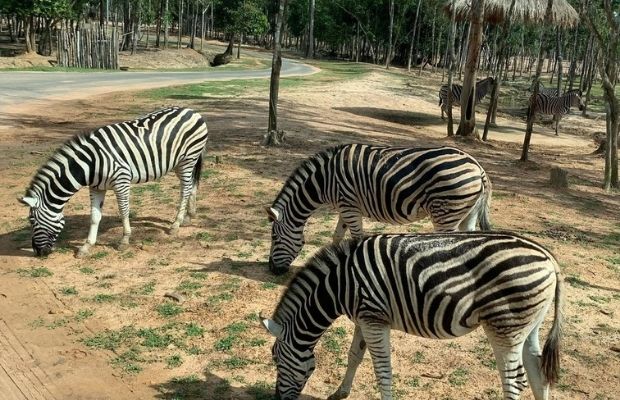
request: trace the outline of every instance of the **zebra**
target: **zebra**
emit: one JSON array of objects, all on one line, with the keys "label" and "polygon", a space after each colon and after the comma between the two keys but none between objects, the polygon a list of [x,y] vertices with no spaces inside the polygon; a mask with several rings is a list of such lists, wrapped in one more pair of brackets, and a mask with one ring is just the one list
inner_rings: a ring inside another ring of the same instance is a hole
[{"label": "zebra", "polygon": [[[340,386],[328,399],[333,400],[344,399],[349,395],[356,370],[362,361],[367,347],[371,356],[382,400],[392,399],[392,373],[390,355],[390,330],[394,329],[430,339],[450,339],[464,335],[482,326],[493,348],[502,384],[504,400],[518,400],[529,379],[536,400],[548,400],[550,385],[557,381],[562,318],[560,272],[556,259],[541,246],[525,238],[505,232],[457,232],[445,233],[370,236],[360,240],[354,239],[324,248],[296,274],[282,296],[271,319],[261,317],[261,323],[276,339],[272,349],[272,356],[277,368],[276,397],[283,400],[297,399],[315,367],[314,348],[321,337],[338,316],[345,315],[355,324],[346,373]],[[539,329],[555,296],[553,326],[541,353],[539,343]]]},{"label": "zebra", "polygon": [[404,224],[430,216],[436,231],[475,230],[478,223],[482,230],[490,230],[489,211],[491,196],[491,183],[483,168],[472,156],[456,148],[450,147],[425,148],[389,147],[360,144],[345,144],[318,153],[301,164],[288,178],[272,205],[265,209],[272,224],[272,242],[269,259],[269,269],[277,275],[286,272],[304,245],[303,231],[306,221],[321,206],[328,205],[340,212],[333,238],[334,244],[343,239],[347,228],[354,237],[363,237],[362,216],[381,222],[395,224]]},{"label": "zebra", "polygon": [[553,120],[555,120],[555,135],[558,136],[558,129],[559,123],[563,115],[568,113],[571,106],[577,106],[579,110],[583,110],[585,106],[582,100],[582,93],[580,89],[575,89],[566,92],[563,96],[550,96],[543,93],[539,93],[537,94],[534,106],[534,112],[537,113],[549,115],[553,115]]},{"label": "zebra", "polygon": [[[481,101],[491,89],[494,83],[494,77],[488,77],[481,80],[476,83],[476,95],[475,104],[481,103]],[[444,114],[447,110],[448,85],[442,85],[439,92],[439,105],[441,108],[441,118],[445,120]],[[452,105],[460,105],[461,95],[463,89],[462,85],[454,84],[452,86]]]},{"label": "zebra", "polygon": [[[558,88],[556,87],[545,87],[543,83],[539,81],[539,92],[548,96],[553,96],[557,97],[559,94]],[[531,88],[530,86],[530,91],[534,91],[532,89],[534,84],[533,82]]]},{"label": "zebra", "polygon": [[157,179],[174,169],[181,182],[181,198],[175,220],[170,229],[170,234],[176,234],[187,213],[192,217],[196,212],[196,195],[202,167],[202,155],[208,136],[206,121],[199,113],[187,108],[171,107],[154,112],[132,121],[126,121],[105,126],[88,133],[80,134],[65,142],[37,172],[24,196],[19,200],[30,208],[29,218],[32,229],[32,248],[38,256],[50,254],[58,236],[64,226],[63,210],[68,200],[81,188],[86,186],[90,188],[91,222],[88,237],[77,253],[78,258],[87,255],[91,247],[95,244],[105,196],[107,190],[114,190],[123,224],[123,236],[119,247],[120,251],[128,247],[131,231],[129,220],[130,183],[143,183]]}]

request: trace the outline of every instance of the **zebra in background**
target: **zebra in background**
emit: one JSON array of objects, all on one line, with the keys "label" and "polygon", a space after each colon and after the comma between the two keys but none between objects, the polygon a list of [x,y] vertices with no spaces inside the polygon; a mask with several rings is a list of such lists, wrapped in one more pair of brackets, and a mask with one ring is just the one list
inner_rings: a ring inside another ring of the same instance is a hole
[{"label": "zebra in background", "polygon": [[320,206],[328,205],[340,212],[333,238],[334,244],[342,240],[347,228],[354,237],[363,237],[363,217],[390,224],[405,224],[430,216],[436,231],[475,230],[478,223],[482,230],[491,230],[488,214],[491,197],[491,183],[484,170],[474,158],[461,150],[450,147],[428,148],[384,147],[359,144],[346,144],[329,149],[315,155],[304,162],[290,175],[271,207],[265,208],[272,223],[272,242],[269,260],[270,270],[277,274],[285,273],[304,245],[303,229],[308,219]]},{"label": "zebra in background", "polygon": [[[476,89],[475,93],[476,97],[474,105],[478,105],[481,101],[491,89],[494,83],[494,77],[488,77],[481,80],[476,83]],[[445,120],[444,114],[447,110],[448,104],[447,100],[448,94],[448,85],[442,85],[439,92],[439,105],[441,108],[441,118]],[[462,85],[452,84],[452,105],[460,106],[462,90],[463,90]]]},{"label": "zebra in background", "polygon": [[[556,96],[556,98],[559,94],[558,88],[556,87],[545,87],[543,83],[539,82],[539,93],[549,96]],[[530,86],[530,91],[534,92],[533,91],[533,87],[534,83],[533,82],[531,88]]]},{"label": "zebra in background", "polygon": [[563,115],[568,113],[571,107],[575,106],[579,108],[579,110],[583,110],[585,106],[581,98],[582,94],[581,90],[575,89],[566,92],[563,96],[550,96],[540,92],[536,97],[534,107],[534,112],[540,114],[553,115],[553,120],[555,120],[555,135],[558,136],[558,129],[559,123]]},{"label": "zebra in background", "polygon": [[188,211],[190,217],[196,214],[196,196],[202,165],[202,154],[205,148],[208,132],[205,119],[198,113],[186,108],[173,107],[154,112],[138,119],[104,126],[89,133],[77,135],[62,145],[38,171],[20,202],[30,207],[29,219],[32,227],[32,246],[37,255],[46,255],[50,253],[56,240],[64,225],[63,210],[67,202],[80,188],[88,186],[90,190],[91,220],[88,238],[78,252],[77,257],[85,256],[95,243],[106,191],[114,190],[123,224],[123,235],[119,249],[128,247],[131,232],[129,217],[130,183],[143,183],[157,179],[174,169],[181,182],[181,197],[176,218],[171,227],[171,233],[176,234]]},{"label": "zebra in background", "polygon": [[[321,337],[338,316],[346,315],[355,325],[345,376],[338,389],[330,396],[330,400],[344,399],[349,395],[355,374],[367,348],[370,353],[382,400],[392,399],[392,372],[390,354],[390,330],[394,329],[430,339],[450,339],[465,335],[482,325],[494,351],[505,400],[517,400],[529,381],[536,400],[548,400],[549,385],[557,381],[559,369],[559,349],[562,323],[560,273],[557,262],[547,250],[532,241],[508,233],[496,232],[464,232],[409,235],[378,235],[326,247],[308,262],[293,279],[282,297],[271,320],[260,317],[262,324],[276,339],[271,353],[277,368],[276,396],[282,400],[298,398],[315,367],[314,348]],[[555,297],[553,325],[541,354],[539,342],[539,329]]]}]

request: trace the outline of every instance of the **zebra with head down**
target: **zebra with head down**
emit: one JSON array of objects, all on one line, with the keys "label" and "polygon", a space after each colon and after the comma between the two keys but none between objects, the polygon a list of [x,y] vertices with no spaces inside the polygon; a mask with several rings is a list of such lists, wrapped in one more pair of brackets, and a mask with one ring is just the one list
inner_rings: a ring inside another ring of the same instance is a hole
[{"label": "zebra with head down", "polygon": [[88,238],[83,246],[79,249],[78,256],[87,255],[91,246],[95,245],[106,191],[114,190],[123,223],[123,235],[120,248],[128,246],[131,233],[129,218],[129,204],[130,184],[152,181],[174,170],[181,182],[181,197],[176,218],[171,227],[171,233],[176,233],[186,216],[189,207],[189,216],[195,215],[196,206],[195,201],[202,163],[202,156],[208,136],[207,126],[203,116],[189,109],[174,107],[154,112],[138,119],[104,126],[88,133],[75,136],[60,147],[35,175],[25,195],[18,200],[30,208],[29,218],[32,229],[32,247],[37,255],[46,255],[50,253],[64,225],[63,210],[68,200],[83,187],[90,187],[91,221]]}]

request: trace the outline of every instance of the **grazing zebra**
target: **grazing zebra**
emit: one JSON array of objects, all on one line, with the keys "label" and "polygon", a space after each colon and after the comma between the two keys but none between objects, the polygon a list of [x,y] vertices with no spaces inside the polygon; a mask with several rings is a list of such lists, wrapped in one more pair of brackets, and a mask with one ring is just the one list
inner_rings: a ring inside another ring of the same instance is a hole
[{"label": "grazing zebra", "polygon": [[[272,351],[277,370],[276,396],[281,399],[297,399],[315,366],[313,350],[322,335],[339,316],[346,315],[355,325],[344,379],[330,400],[344,399],[349,395],[356,370],[362,361],[367,347],[371,356],[382,400],[392,399],[392,372],[390,354],[390,330],[394,329],[432,339],[450,339],[465,335],[482,325],[494,351],[505,400],[517,400],[529,379],[536,400],[548,400],[549,384],[556,382],[559,369],[559,346],[561,331],[561,290],[558,264],[549,252],[530,240],[504,232],[461,232],[408,235],[380,235],[329,246],[318,253],[293,279],[280,300],[272,319],[261,318],[262,325],[276,338]],[[539,343],[539,329],[555,296],[553,326],[541,353]]]},{"label": "grazing zebra", "polygon": [[[488,77],[481,80],[476,83],[476,97],[475,104],[478,104],[483,99],[493,86],[494,82],[494,77]],[[447,110],[448,85],[442,85],[439,92],[439,106],[441,106],[441,118],[445,120],[444,114]],[[452,84],[452,91],[453,96],[452,101],[452,105],[460,106],[461,94],[463,89],[462,85]]]},{"label": "grazing zebra", "polygon": [[90,190],[91,212],[91,222],[88,238],[78,253],[78,257],[84,256],[95,243],[106,191],[112,189],[115,193],[123,223],[123,235],[120,245],[121,249],[128,247],[131,232],[129,220],[130,183],[142,183],[157,179],[174,169],[181,182],[181,199],[176,217],[170,232],[175,235],[187,212],[194,217],[196,207],[195,200],[202,164],[202,153],[205,148],[208,134],[206,122],[200,114],[189,109],[174,107],[154,112],[138,119],[104,126],[89,133],[77,135],[63,144],[39,170],[34,177],[21,202],[30,207],[29,219],[32,226],[32,246],[37,255],[46,255],[50,253],[55,242],[64,225],[63,209],[68,200],[82,187],[88,186]]},{"label": "grazing zebra", "polygon": [[577,106],[579,110],[583,110],[585,106],[581,98],[582,94],[581,90],[575,89],[566,92],[563,96],[551,96],[540,93],[536,96],[535,108],[534,112],[537,113],[549,115],[553,115],[553,119],[555,120],[555,134],[557,137],[559,123],[563,115],[568,113],[571,106]]},{"label": "grazing zebra", "polygon": [[335,244],[344,237],[347,228],[354,237],[363,237],[362,216],[381,222],[395,224],[404,224],[430,216],[436,231],[475,230],[477,222],[483,231],[491,229],[488,216],[491,196],[491,183],[484,170],[474,158],[459,149],[450,147],[428,148],[387,147],[358,144],[346,144],[318,153],[304,162],[291,174],[270,208],[265,209],[272,223],[272,242],[269,260],[270,270],[277,274],[286,272],[304,245],[303,232],[306,222],[316,209],[323,205],[328,205],[340,212],[333,238]]}]

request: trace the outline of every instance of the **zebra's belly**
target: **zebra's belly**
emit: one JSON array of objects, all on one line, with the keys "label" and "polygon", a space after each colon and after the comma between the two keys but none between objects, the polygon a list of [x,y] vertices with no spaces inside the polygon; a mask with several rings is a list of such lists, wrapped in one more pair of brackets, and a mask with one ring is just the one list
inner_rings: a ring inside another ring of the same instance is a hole
[{"label": "zebra's belly", "polygon": [[424,338],[431,339],[451,339],[465,335],[473,331],[478,328],[479,324],[475,324],[471,326],[453,325],[448,329],[445,329],[434,324],[423,325],[410,324],[392,323],[391,329],[397,330]]}]

